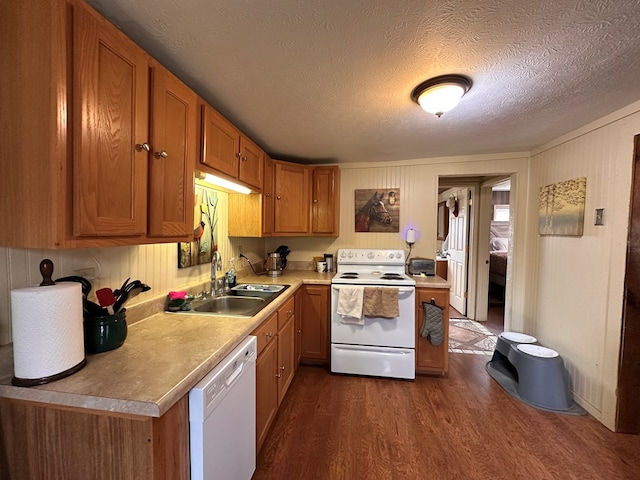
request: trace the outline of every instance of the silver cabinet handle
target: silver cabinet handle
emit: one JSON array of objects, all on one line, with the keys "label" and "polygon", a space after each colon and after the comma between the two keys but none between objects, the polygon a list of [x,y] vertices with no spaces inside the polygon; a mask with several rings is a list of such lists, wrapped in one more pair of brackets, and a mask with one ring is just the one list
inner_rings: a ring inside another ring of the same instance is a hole
[{"label": "silver cabinet handle", "polygon": [[279,200],[281,199],[281,196],[276,196],[276,199]]},{"label": "silver cabinet handle", "polygon": [[167,158],[168,156],[167,152],[163,150],[159,152],[154,153],[157,158]]},{"label": "silver cabinet handle", "polygon": [[247,157],[246,156],[242,156],[241,159],[243,161],[247,161]]},{"label": "silver cabinet handle", "polygon": [[277,377],[275,378],[281,378],[282,375],[279,373],[278,372],[275,376]]},{"label": "silver cabinet handle", "polygon": [[314,198],[313,203],[318,203],[318,201],[319,200],[315,199]]},{"label": "silver cabinet handle", "polygon": [[150,146],[148,143],[145,143],[141,144],[136,144],[135,147],[137,151],[142,151],[144,150],[148,152],[151,150]]},{"label": "silver cabinet handle", "polygon": [[281,366],[280,368],[283,372],[285,370],[285,366]]}]

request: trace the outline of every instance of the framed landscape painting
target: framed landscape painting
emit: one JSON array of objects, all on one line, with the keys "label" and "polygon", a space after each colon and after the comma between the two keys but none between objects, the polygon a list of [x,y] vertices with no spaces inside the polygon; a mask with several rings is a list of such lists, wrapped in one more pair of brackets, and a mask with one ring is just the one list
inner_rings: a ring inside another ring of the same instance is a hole
[{"label": "framed landscape painting", "polygon": [[539,235],[578,236],[583,236],[585,202],[586,194],[586,177],[579,178],[541,187],[539,201]]}]

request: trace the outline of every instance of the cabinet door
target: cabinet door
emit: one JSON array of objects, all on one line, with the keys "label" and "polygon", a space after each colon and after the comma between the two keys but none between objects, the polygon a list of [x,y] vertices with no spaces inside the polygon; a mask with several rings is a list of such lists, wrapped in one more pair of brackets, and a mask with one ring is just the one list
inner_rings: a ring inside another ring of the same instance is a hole
[{"label": "cabinet door", "polygon": [[304,301],[304,288],[300,288],[295,294],[295,311],[299,313],[294,318],[294,323],[295,335],[294,346],[295,368],[297,369],[301,362],[302,346],[302,319],[304,315],[303,303]]},{"label": "cabinet door", "polygon": [[294,318],[292,315],[284,324],[278,333],[278,371],[277,375],[278,381],[278,405],[281,403],[293,378],[295,371],[295,333]]},{"label": "cabinet door", "polygon": [[194,185],[193,176],[197,147],[197,96],[192,90],[161,66],[155,66],[151,71],[152,83],[152,135],[149,177],[148,236],[191,237],[193,230],[193,205]]},{"label": "cabinet door", "polygon": [[329,287],[324,285],[305,285],[303,289],[301,305],[302,309],[301,315],[301,360],[306,363],[323,364],[329,364]]},{"label": "cabinet door", "polygon": [[313,169],[312,182],[312,204],[311,233],[316,234],[337,236],[339,228],[339,171],[337,167],[317,167]]},{"label": "cabinet door", "polygon": [[108,22],[100,20],[81,8],[76,8],[73,17],[73,79],[74,83],[73,234],[77,236],[131,236],[145,234],[147,224],[147,164],[149,156],[147,150],[135,146],[148,144],[149,63],[145,53]]},{"label": "cabinet door", "polygon": [[278,406],[278,383],[275,375],[278,370],[278,366],[277,341],[270,341],[258,357],[256,364],[256,441],[257,445],[256,450],[258,452],[264,441],[272,421],[275,417]]},{"label": "cabinet door", "polygon": [[[429,289],[417,288],[416,294],[416,371],[420,373],[432,373],[444,375],[448,370],[449,307],[449,289]],[[431,344],[428,338],[424,338],[419,334],[424,318],[424,309],[421,302],[430,302],[432,298],[438,306],[444,308],[443,313],[444,340],[442,344],[436,347]]]},{"label": "cabinet door", "polygon": [[309,229],[309,211],[310,169],[305,166],[288,162],[275,161],[275,202],[274,233],[307,233]]},{"label": "cabinet door", "polygon": [[202,120],[202,148],[200,162],[205,165],[234,178],[238,178],[238,166],[240,151],[240,134],[238,130],[220,114],[207,104],[203,105]]},{"label": "cabinet door", "polygon": [[272,234],[274,229],[274,163],[272,159],[265,154],[263,166],[264,168],[263,182],[262,203],[262,234],[266,236]]},{"label": "cabinet door", "polygon": [[264,152],[253,142],[243,135],[240,138],[240,150],[238,179],[252,186],[259,190],[263,188],[263,160]]}]

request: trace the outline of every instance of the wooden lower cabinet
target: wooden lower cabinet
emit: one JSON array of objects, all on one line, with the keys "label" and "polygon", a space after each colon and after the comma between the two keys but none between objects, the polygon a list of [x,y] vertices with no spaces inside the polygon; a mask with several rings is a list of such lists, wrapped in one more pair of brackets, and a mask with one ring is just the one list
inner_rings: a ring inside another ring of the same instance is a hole
[{"label": "wooden lower cabinet", "polygon": [[259,355],[256,364],[256,451],[257,453],[260,449],[277,412],[278,406],[278,384],[275,374],[278,368],[278,357],[276,336]]},{"label": "wooden lower cabinet", "polygon": [[301,291],[300,336],[299,334],[300,350],[300,361],[306,364],[329,365],[329,322],[330,300],[330,290],[328,285],[304,285]]},{"label": "wooden lower cabinet", "polygon": [[[448,368],[448,350],[449,328],[449,289],[429,288],[416,288],[416,373],[421,373],[442,375],[446,375]],[[423,302],[431,302],[432,298],[437,305],[443,308],[444,341],[437,347],[431,344],[429,338],[423,338],[420,334],[420,330],[423,323],[424,315]]]},{"label": "wooden lower cabinet", "polygon": [[448,260],[436,260],[436,275],[446,280],[447,280],[448,274]]},{"label": "wooden lower cabinet", "polygon": [[0,398],[0,478],[20,480],[25,479],[84,479],[103,480],[122,479],[139,480],[150,479],[157,480],[190,479],[188,396],[184,396],[162,417],[156,418],[128,415],[112,415],[101,412],[63,408],[17,400]]},{"label": "wooden lower cabinet", "polygon": [[256,366],[256,453],[260,450],[279,407],[294,377],[296,364],[295,355],[295,295],[287,301],[252,333],[258,337],[258,356]]},{"label": "wooden lower cabinet", "polygon": [[294,317],[287,320],[283,326],[278,332],[278,373],[276,374],[278,386],[278,405],[281,403],[293,379],[295,372],[295,357],[294,350],[295,340]]}]

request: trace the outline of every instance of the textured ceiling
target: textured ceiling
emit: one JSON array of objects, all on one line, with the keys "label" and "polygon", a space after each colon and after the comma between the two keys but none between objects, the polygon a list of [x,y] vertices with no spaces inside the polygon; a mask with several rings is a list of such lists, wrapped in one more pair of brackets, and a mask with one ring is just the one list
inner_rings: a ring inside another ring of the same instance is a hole
[{"label": "textured ceiling", "polygon": [[[640,99],[640,0],[176,0],[87,0],[91,4],[182,79],[274,158],[324,162],[386,161],[443,156],[527,151]],[[409,98],[413,88],[425,79],[448,73],[464,74],[473,80],[473,87],[456,108],[439,118],[425,112]]]}]

